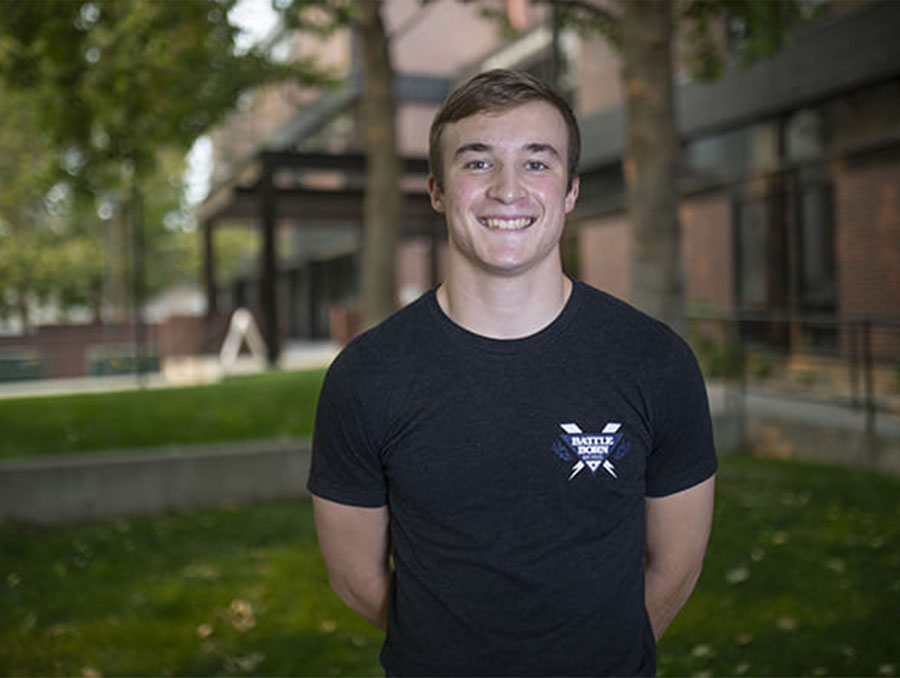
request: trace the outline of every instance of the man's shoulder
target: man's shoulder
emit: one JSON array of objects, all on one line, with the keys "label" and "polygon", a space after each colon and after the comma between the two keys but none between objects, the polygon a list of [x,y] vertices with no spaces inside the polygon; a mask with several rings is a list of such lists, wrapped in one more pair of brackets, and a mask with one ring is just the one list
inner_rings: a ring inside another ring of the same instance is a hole
[{"label": "man's shoulder", "polygon": [[624,365],[643,365],[651,369],[656,369],[671,360],[694,361],[693,353],[686,341],[675,331],[663,322],[651,316],[625,301],[580,281],[579,288],[583,299],[579,321],[584,335],[602,339],[599,344],[603,350],[613,352]]},{"label": "man's shoulder", "polygon": [[577,284],[583,299],[586,313],[582,313],[582,318],[622,334],[626,334],[633,339],[645,339],[651,341],[666,341],[677,339],[678,335],[664,323],[642,311],[624,300],[579,280]]},{"label": "man's shoulder", "polygon": [[394,369],[410,357],[416,347],[425,345],[424,339],[429,334],[429,311],[427,307],[434,291],[426,293],[376,325],[353,338],[341,351],[331,367],[336,370],[376,374]]}]

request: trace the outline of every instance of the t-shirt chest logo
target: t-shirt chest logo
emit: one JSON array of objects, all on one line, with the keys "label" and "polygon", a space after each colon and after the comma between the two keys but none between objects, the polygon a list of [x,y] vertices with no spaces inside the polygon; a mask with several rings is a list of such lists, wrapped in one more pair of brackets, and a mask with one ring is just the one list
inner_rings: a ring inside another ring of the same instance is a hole
[{"label": "t-shirt chest logo", "polygon": [[630,449],[630,445],[621,432],[622,423],[608,422],[600,433],[586,433],[575,423],[560,423],[563,432],[551,447],[558,457],[568,462],[574,462],[569,479],[570,481],[586,467],[594,474],[601,467],[613,478],[619,478],[612,460],[621,460]]}]

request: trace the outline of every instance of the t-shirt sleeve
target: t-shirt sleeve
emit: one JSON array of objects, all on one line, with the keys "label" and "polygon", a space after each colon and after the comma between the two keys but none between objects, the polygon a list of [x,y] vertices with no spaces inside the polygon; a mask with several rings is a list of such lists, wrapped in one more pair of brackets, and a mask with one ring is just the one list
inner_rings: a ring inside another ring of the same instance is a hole
[{"label": "t-shirt sleeve", "polygon": [[354,367],[355,360],[345,352],[337,358],[327,372],[319,397],[313,439],[311,463],[307,489],[316,496],[339,503],[363,507],[380,507],[387,503],[386,483],[374,431],[366,416],[364,389],[367,377]]},{"label": "t-shirt sleeve", "polygon": [[666,496],[689,488],[707,479],[717,471],[717,461],[705,382],[694,354],[684,341],[676,337],[659,370],[652,402],[653,444],[646,468],[646,495],[654,497]]}]

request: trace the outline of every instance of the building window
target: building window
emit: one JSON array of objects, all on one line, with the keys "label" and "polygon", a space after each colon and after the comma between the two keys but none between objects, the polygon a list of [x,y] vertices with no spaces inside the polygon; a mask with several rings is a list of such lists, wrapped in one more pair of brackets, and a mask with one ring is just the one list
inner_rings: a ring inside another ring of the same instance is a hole
[{"label": "building window", "polygon": [[778,137],[776,124],[770,121],[699,138],[689,143],[685,149],[684,156],[685,168],[689,177],[701,185],[737,181],[752,175],[772,171],[778,168]]},{"label": "building window", "polygon": [[735,286],[737,307],[744,309],[762,310],[767,307],[769,300],[767,279],[768,263],[768,246],[766,208],[766,200],[755,198],[743,198],[737,200],[734,207],[735,251]]},{"label": "building window", "polygon": [[799,309],[805,311],[832,311],[836,306],[835,265],[831,190],[825,183],[800,188],[796,197],[797,203],[796,217],[797,245],[796,260],[798,284],[797,297]]}]

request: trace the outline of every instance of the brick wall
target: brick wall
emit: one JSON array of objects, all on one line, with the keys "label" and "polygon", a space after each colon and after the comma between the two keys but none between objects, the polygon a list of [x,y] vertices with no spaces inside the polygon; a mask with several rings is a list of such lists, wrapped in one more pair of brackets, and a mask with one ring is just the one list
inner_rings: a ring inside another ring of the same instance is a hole
[{"label": "brick wall", "polygon": [[[878,156],[871,156],[863,161],[845,162],[834,170],[835,245],[836,253],[838,313],[847,316],[862,315],[900,319],[900,159],[895,154],[883,153]],[[873,330],[873,347],[876,357],[897,359],[900,354],[900,331]]]},{"label": "brick wall", "polygon": [[[733,306],[731,220],[730,204],[726,196],[706,196],[683,201],[680,210],[682,229],[682,252],[686,299],[689,309],[700,307],[704,310],[725,311]],[[579,269],[581,280],[627,301],[630,292],[629,251],[631,237],[626,216],[622,213],[581,222],[579,233]]]},{"label": "brick wall", "polygon": [[579,226],[578,249],[580,278],[587,283],[622,299],[627,299],[630,291],[629,260],[630,236],[627,219],[623,213],[583,221]]},{"label": "brick wall", "polygon": [[682,228],[682,253],[685,284],[685,296],[689,310],[724,311],[732,308],[734,304],[732,231],[730,202],[727,196],[715,195],[686,199],[680,205],[680,217]]},{"label": "brick wall", "polygon": [[[134,327],[129,324],[87,324],[83,325],[52,325],[40,326],[33,335],[26,336],[0,337],[0,355],[11,356],[26,355],[33,356],[40,364],[39,375],[44,378],[70,378],[90,375],[92,363],[108,358],[114,363],[124,356],[134,356]],[[156,325],[147,325],[144,346],[147,355],[157,355],[158,329]]]},{"label": "brick wall", "polygon": [[[4,361],[0,374],[0,381],[25,378],[72,378],[130,370],[135,349],[134,328],[131,324],[95,324],[76,325],[47,325],[38,327],[32,335],[0,337],[0,360]],[[148,368],[152,371],[161,366],[165,358],[215,353],[220,349],[228,327],[229,316],[222,314],[210,320],[203,317],[173,316],[161,324],[147,324],[145,328],[144,355],[151,358]],[[25,370],[15,363],[28,363]]]}]

